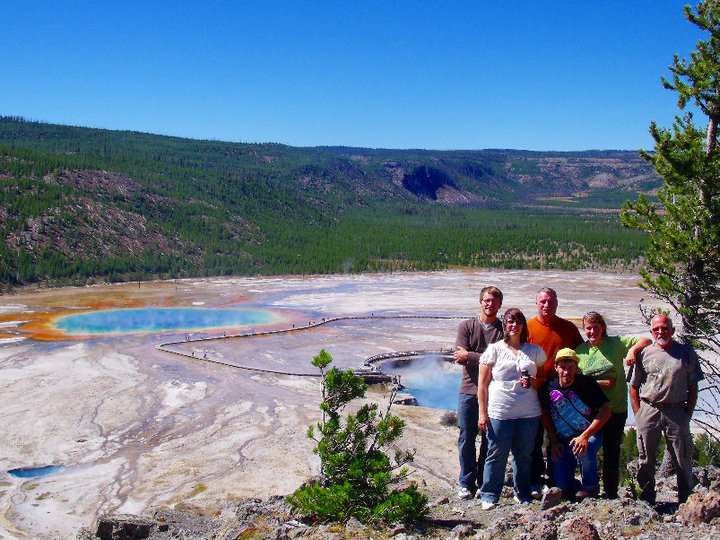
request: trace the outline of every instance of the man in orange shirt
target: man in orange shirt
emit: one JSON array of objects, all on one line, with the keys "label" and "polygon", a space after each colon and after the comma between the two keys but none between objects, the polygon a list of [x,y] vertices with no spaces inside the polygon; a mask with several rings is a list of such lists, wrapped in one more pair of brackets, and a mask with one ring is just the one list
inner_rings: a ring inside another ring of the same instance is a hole
[{"label": "man in orange shirt", "polygon": [[[537,373],[538,384],[542,384],[557,376],[554,367],[556,354],[560,349],[567,348],[574,349],[584,341],[576,325],[570,321],[556,316],[558,301],[556,290],[550,288],[542,288],[538,293],[536,301],[537,311],[537,316],[529,320],[527,324],[528,334],[528,342],[539,346],[546,352],[546,361],[542,369]],[[542,474],[547,470],[550,475],[552,469],[546,468],[542,450],[544,434],[544,429],[540,425],[535,442],[531,472],[532,496],[539,497],[541,492]]]}]

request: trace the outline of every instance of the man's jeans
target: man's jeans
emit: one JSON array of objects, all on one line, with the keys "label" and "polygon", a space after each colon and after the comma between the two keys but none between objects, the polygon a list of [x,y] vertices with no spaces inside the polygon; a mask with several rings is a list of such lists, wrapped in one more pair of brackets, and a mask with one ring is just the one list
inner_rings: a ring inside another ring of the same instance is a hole
[{"label": "man's jeans", "polygon": [[[575,456],[569,444],[571,438],[561,438],[563,449],[562,455],[553,462],[553,468],[555,485],[562,490],[566,496],[574,497],[575,493],[581,489],[585,491],[599,490],[599,474],[597,460],[597,453],[602,447],[602,435],[599,433],[589,438],[587,450],[583,455]],[[578,484],[575,478],[575,471],[579,464],[581,471],[581,485]]]},{"label": "man's jeans", "polygon": [[502,420],[491,418],[488,433],[488,453],[484,470],[484,482],[481,489],[481,497],[483,501],[496,503],[500,497],[504,483],[506,466],[509,452],[513,452],[513,476],[516,496],[523,502],[530,501],[530,480],[531,454],[539,422],[539,417]]},{"label": "man's jeans", "polygon": [[487,451],[487,439],[483,431],[481,441],[480,456],[478,457],[476,451],[476,438],[479,432],[478,423],[479,410],[477,396],[469,394],[460,393],[458,401],[457,418],[459,430],[458,445],[460,468],[459,485],[474,493],[476,486],[482,485],[482,472]]}]

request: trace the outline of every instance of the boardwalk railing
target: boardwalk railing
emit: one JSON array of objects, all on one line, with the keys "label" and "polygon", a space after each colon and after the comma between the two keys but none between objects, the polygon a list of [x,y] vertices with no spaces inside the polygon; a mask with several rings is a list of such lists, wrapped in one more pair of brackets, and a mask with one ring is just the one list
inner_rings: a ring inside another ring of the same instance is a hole
[{"label": "boardwalk railing", "polygon": [[[189,334],[184,340],[161,343],[156,346],[156,350],[190,359],[203,361],[243,370],[289,376],[310,377],[319,377],[319,373],[302,373],[292,372],[240,365],[216,358],[209,358],[205,351],[202,356],[196,356],[194,350],[189,354],[170,347],[208,341],[234,339],[246,339],[307,330],[330,324],[344,321],[363,320],[422,319],[436,319],[440,320],[463,319],[467,316],[418,315],[377,315],[372,314],[368,316],[346,316],[327,318],[323,318],[318,321],[309,321],[307,325],[296,326],[294,325],[290,328],[231,334],[224,333],[220,335],[206,336],[201,332],[199,337],[191,338]],[[384,353],[372,356],[365,360],[361,369],[357,370],[359,374],[366,373],[376,375],[382,375],[375,364],[388,359],[418,356],[436,355],[447,359],[452,356],[452,351],[443,350],[437,351],[420,350],[411,351]]]}]

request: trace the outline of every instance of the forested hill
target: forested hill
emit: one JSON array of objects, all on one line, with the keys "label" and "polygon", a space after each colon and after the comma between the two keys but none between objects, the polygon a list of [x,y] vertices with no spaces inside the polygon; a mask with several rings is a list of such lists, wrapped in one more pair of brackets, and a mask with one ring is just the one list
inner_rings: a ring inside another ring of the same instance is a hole
[{"label": "forested hill", "polygon": [[628,265],[642,253],[644,238],[619,226],[616,211],[624,201],[661,185],[650,166],[635,152],[597,151],[564,153],[505,150],[459,151],[400,150],[338,147],[297,148],[276,144],[228,143],[30,122],[16,117],[0,117],[0,223],[4,240],[0,248],[0,279],[5,287],[37,282],[54,284],[181,276],[370,271],[398,268],[497,267],[573,268]]}]

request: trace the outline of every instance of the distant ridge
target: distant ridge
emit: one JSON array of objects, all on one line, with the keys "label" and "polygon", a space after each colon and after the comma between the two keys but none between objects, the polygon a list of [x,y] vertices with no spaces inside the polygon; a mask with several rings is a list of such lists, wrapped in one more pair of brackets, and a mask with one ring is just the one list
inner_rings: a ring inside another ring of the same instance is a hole
[{"label": "distant ridge", "polygon": [[[0,222],[4,235],[0,276],[5,287],[42,282],[47,284],[157,277],[270,273],[303,273],[445,268],[454,266],[559,267],[625,266],[635,260],[644,241],[606,216],[640,192],[652,194],[661,183],[650,166],[634,151],[539,152],[516,150],[394,150],[334,146],[301,148],[272,143],[233,143],[33,122],[0,116],[0,177],[2,184]],[[574,232],[556,230],[552,223],[559,213]],[[585,226],[599,235],[595,241],[583,240]],[[577,257],[565,251],[572,244]]]}]

